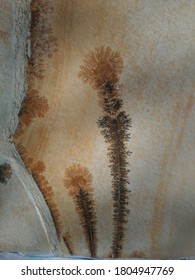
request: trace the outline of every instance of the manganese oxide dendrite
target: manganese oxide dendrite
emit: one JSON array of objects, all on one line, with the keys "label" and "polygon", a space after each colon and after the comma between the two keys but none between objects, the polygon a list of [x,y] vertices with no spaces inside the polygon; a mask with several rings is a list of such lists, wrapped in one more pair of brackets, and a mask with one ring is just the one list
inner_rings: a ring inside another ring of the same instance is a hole
[{"label": "manganese oxide dendrite", "polygon": [[129,117],[123,109],[123,103],[118,88],[119,78],[123,68],[123,61],[119,53],[114,51],[109,47],[100,47],[91,52],[85,57],[83,65],[80,68],[79,76],[85,83],[89,83],[95,91],[96,89],[99,99],[99,105],[102,110],[102,115],[97,122],[98,126],[101,130],[101,133],[104,137],[107,144],[108,142],[108,155],[110,163],[112,182],[112,193],[114,214],[113,215],[113,232],[111,252],[110,254],[114,259],[122,256],[123,245],[125,234],[125,226],[129,212],[128,205],[128,191],[127,187],[128,183],[128,162],[127,160],[130,153],[127,149],[126,145],[130,138],[129,132],[128,131],[131,126],[131,121]]}]

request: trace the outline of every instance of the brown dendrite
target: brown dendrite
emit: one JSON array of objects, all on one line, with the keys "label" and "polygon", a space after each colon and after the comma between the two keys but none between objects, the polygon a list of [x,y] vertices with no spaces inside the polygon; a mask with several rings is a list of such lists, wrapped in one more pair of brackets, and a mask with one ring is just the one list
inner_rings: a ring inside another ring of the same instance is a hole
[{"label": "brown dendrite", "polygon": [[31,24],[30,28],[31,50],[31,56],[29,59],[29,65],[28,69],[29,73],[34,75],[36,78],[40,79],[44,77],[45,65],[44,61],[45,57],[51,57],[53,53],[57,51],[57,39],[53,35],[53,31],[50,23],[49,22],[49,18],[53,10],[52,5],[52,0],[32,0],[31,5]]},{"label": "brown dendrite", "polygon": [[17,140],[24,132],[25,128],[29,126],[32,122],[34,118],[43,118],[48,110],[49,108],[47,100],[45,97],[41,96],[39,92],[36,88],[37,80],[44,79],[45,65],[46,59],[52,57],[53,53],[57,51],[57,40],[53,33],[52,27],[49,21],[49,19],[53,10],[51,0],[31,0],[31,15],[30,36],[29,36],[31,48],[31,53],[29,59],[28,57],[27,74],[28,86],[27,93],[22,102],[21,108],[18,115],[19,119],[19,123],[16,131],[14,135],[14,140]]},{"label": "brown dendrite", "polygon": [[84,64],[80,66],[80,71],[79,75],[85,83],[90,83],[93,88],[94,89],[99,91],[101,90],[105,91],[104,90],[108,81],[111,85],[115,85],[117,84],[119,80],[119,76],[121,73],[123,69],[123,62],[121,57],[119,53],[117,52],[113,52],[111,48],[110,47],[104,48],[105,47],[102,47],[98,48],[94,49],[96,50],[90,52],[84,59]]},{"label": "brown dendrite", "polygon": [[43,118],[48,110],[49,106],[46,98],[40,96],[37,90],[32,89],[28,91],[28,93],[23,100],[18,116],[19,120],[19,123],[14,135],[15,140],[16,139],[21,135],[24,133],[25,128],[31,125],[33,121],[34,118]]},{"label": "brown dendrite", "polygon": [[4,164],[0,164],[0,183],[7,184],[7,181],[11,178],[12,172],[11,166],[9,164],[5,163]]},{"label": "brown dendrite", "polygon": [[67,232],[63,234],[63,240],[68,250],[70,255],[75,255],[75,250],[74,246],[72,242],[71,236],[69,232]]},{"label": "brown dendrite", "polygon": [[78,164],[74,164],[65,170],[64,186],[68,189],[70,197],[71,195],[75,204],[77,214],[78,214],[83,231],[88,247],[91,256],[94,257],[96,256],[97,244],[96,223],[96,219],[95,203],[93,195],[94,191],[92,185],[92,176],[87,169],[82,166]]},{"label": "brown dendrite", "polygon": [[41,191],[46,202],[48,206],[55,225],[58,237],[60,238],[62,230],[62,226],[60,214],[57,206],[55,202],[54,201],[54,194],[52,188],[49,184],[49,183],[43,174],[45,170],[45,165],[43,161],[37,161],[35,162],[32,157],[28,156],[26,149],[21,145],[18,145],[18,150],[28,170],[32,175],[34,179]]},{"label": "brown dendrite", "polygon": [[79,75],[85,83],[91,84],[92,88],[97,91],[99,99],[99,104],[102,110],[102,116],[98,119],[97,123],[101,130],[101,134],[104,136],[105,140],[108,144],[108,155],[110,164],[112,179],[112,193],[114,213],[113,220],[113,237],[112,242],[111,255],[114,259],[122,256],[123,244],[125,233],[125,225],[127,222],[127,217],[129,213],[128,204],[128,191],[127,187],[128,183],[128,162],[127,160],[130,153],[127,149],[126,144],[130,137],[128,131],[131,125],[131,121],[129,117],[123,109],[123,102],[120,94],[118,90],[118,84],[120,75],[123,69],[123,62],[119,53],[113,51],[109,48],[100,47],[89,53],[84,60],[84,64],[80,67],[80,71]]}]

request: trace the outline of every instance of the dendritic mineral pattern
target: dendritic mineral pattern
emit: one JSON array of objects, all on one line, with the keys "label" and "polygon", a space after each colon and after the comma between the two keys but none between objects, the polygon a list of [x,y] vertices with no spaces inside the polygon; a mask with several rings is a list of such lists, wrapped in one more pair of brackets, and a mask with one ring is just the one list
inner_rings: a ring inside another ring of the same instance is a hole
[{"label": "dendritic mineral pattern", "polygon": [[34,159],[28,155],[27,151],[26,150],[22,145],[18,145],[18,150],[22,159],[25,163],[26,167],[29,172],[33,177],[33,178],[37,184],[37,185],[41,191],[46,202],[48,206],[55,225],[57,234],[59,239],[60,239],[62,230],[62,226],[60,214],[57,205],[54,201],[54,195],[52,187],[50,186],[48,181],[43,174],[45,170],[45,163],[41,161],[34,161]]},{"label": "dendritic mineral pattern", "polygon": [[18,117],[19,117],[19,123],[16,131],[14,135],[14,140],[16,145],[20,139],[20,137],[24,132],[26,128],[30,126],[35,118],[43,118],[48,110],[49,106],[47,100],[44,96],[41,96],[41,92],[37,89],[37,83],[45,77],[45,66],[47,58],[51,58],[53,54],[57,51],[57,40],[53,33],[53,31],[49,19],[53,10],[52,4],[52,0],[32,0],[30,7],[31,11],[31,17],[30,34],[29,39],[31,43],[31,53],[28,59],[27,75],[28,83],[28,88],[27,93],[22,102]]},{"label": "dendritic mineral pattern", "polygon": [[[195,154],[195,97],[194,60],[195,46],[194,28],[195,24],[195,1],[174,0],[168,1],[152,1],[125,0],[121,1],[71,0],[0,0],[0,57],[1,61],[0,76],[0,200],[1,221],[0,236],[1,251],[44,252],[88,257],[94,255],[100,258],[150,258],[166,259],[182,257],[195,256],[194,228],[195,198],[194,178]],[[75,171],[67,176],[73,176],[78,164],[92,175],[91,190],[86,185],[82,194],[76,186],[68,188],[64,186],[64,172],[70,169]],[[89,211],[82,212],[83,201],[89,197],[93,203],[94,230],[91,221],[83,216]],[[131,130],[128,113],[134,122]],[[134,152],[129,159],[128,149]],[[80,198],[76,204],[76,196],[79,192]],[[133,137],[129,141],[129,131]],[[127,173],[130,164],[131,174]],[[92,228],[88,231],[84,225]]]},{"label": "dendritic mineral pattern", "polygon": [[110,163],[112,182],[112,193],[114,213],[113,218],[113,234],[111,251],[110,256],[114,258],[122,257],[123,244],[125,233],[125,226],[129,212],[128,205],[128,190],[127,186],[129,182],[128,179],[128,164],[127,160],[130,153],[125,146],[130,137],[128,131],[131,125],[131,122],[129,117],[123,109],[123,103],[118,88],[118,84],[121,73],[123,69],[123,61],[119,53],[114,51],[109,47],[100,47],[89,53],[84,60],[84,64],[81,66],[79,75],[85,83],[89,83],[97,92],[99,99],[99,105],[102,110],[102,116],[98,119],[97,123],[105,140],[108,145],[108,155]]},{"label": "dendritic mineral pattern", "polygon": [[[80,223],[82,227],[89,251],[89,252],[92,257],[96,257],[97,243],[96,223],[97,223],[95,204],[93,192],[94,192],[92,185],[92,176],[89,172],[87,168],[84,167],[79,164],[75,164],[66,169],[65,174],[64,185],[68,190],[70,197],[71,195],[75,204],[76,211],[80,219]],[[63,239],[66,243],[67,238]]]},{"label": "dendritic mineral pattern", "polygon": [[7,184],[7,181],[11,178],[12,172],[11,166],[9,164],[5,163],[4,164],[0,164],[0,183]]}]

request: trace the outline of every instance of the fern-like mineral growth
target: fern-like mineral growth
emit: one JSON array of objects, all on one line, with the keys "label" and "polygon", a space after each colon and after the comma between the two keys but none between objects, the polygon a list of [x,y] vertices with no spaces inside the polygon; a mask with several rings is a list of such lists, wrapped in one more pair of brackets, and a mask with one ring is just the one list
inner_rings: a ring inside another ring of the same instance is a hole
[{"label": "fern-like mineral growth", "polygon": [[53,30],[51,24],[49,20],[51,16],[53,9],[51,0],[32,0],[30,5],[31,11],[31,15],[30,36],[29,36],[31,48],[31,53],[28,59],[27,75],[28,85],[27,95],[24,97],[18,117],[19,117],[19,123],[14,135],[14,141],[18,139],[24,132],[26,127],[30,125],[35,118],[43,118],[48,110],[49,108],[47,100],[44,96],[41,96],[39,92],[36,88],[37,80],[43,79],[45,75],[45,65],[46,59],[52,57],[53,53],[57,51],[57,38],[53,34]]},{"label": "fern-like mineral growth", "polygon": [[101,130],[101,132],[108,144],[108,155],[110,164],[112,179],[112,193],[114,214],[113,219],[113,237],[112,242],[111,255],[114,259],[122,256],[123,243],[125,234],[125,225],[127,222],[127,217],[129,213],[128,204],[128,191],[127,187],[128,183],[128,157],[130,153],[127,149],[126,144],[130,137],[128,131],[131,125],[129,117],[123,109],[123,103],[118,88],[119,77],[123,69],[123,62],[119,53],[113,51],[109,48],[100,47],[89,53],[84,60],[84,64],[80,67],[80,71],[79,75],[85,83],[89,83],[97,92],[99,99],[99,104],[102,110],[102,116],[98,119],[97,123]]},{"label": "fern-like mineral growth", "polygon": [[35,162],[32,157],[28,156],[26,149],[21,145],[19,144],[17,147],[22,159],[24,162],[28,170],[32,175],[39,188],[42,193],[45,200],[48,206],[55,225],[58,237],[60,238],[62,231],[62,226],[60,214],[57,206],[55,202],[54,201],[54,194],[52,188],[49,184],[49,183],[43,174],[45,170],[45,165],[43,161],[37,161]]},{"label": "fern-like mineral growth", "polygon": [[24,98],[22,102],[20,110],[18,115],[19,121],[18,127],[17,128],[14,134],[14,140],[21,136],[23,134],[26,127],[30,126],[35,118],[43,118],[48,110],[49,106],[46,98],[42,96],[40,96],[37,90],[30,89],[32,90],[29,90],[27,95]]},{"label": "fern-like mineral growth", "polygon": [[7,181],[11,178],[12,172],[11,166],[9,164],[5,163],[3,164],[1,164],[0,167],[0,183],[7,184]]},{"label": "fern-like mineral growth", "polygon": [[57,51],[57,39],[53,35],[53,31],[50,23],[49,22],[49,18],[53,10],[52,5],[52,0],[32,0],[31,5],[31,24],[30,28],[31,36],[30,34],[31,44],[31,56],[29,60],[29,66],[28,71],[32,74],[37,78],[40,79],[44,77],[45,65],[44,61],[45,57],[51,57],[53,53]]},{"label": "fern-like mineral growth", "polygon": [[45,97],[41,97],[38,92],[37,90],[33,90],[31,89],[25,97],[21,105],[21,107],[19,113],[19,118],[20,124],[23,128],[26,127],[30,126],[30,125],[33,121],[34,118],[43,118],[48,110],[49,108],[47,100]]},{"label": "fern-like mineral growth", "polygon": [[88,247],[91,256],[94,257],[96,256],[97,245],[96,222],[96,218],[95,203],[93,195],[92,176],[87,169],[82,166],[78,164],[75,164],[66,169],[65,173],[64,186],[68,189],[69,193],[72,197],[75,204],[77,214],[78,214],[83,231]]}]

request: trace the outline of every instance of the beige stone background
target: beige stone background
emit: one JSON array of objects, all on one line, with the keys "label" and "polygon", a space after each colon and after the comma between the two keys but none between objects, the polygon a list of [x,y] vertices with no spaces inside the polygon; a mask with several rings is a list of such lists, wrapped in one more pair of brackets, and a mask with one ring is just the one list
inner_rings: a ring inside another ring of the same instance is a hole
[{"label": "beige stone background", "polygon": [[[101,113],[95,91],[78,78],[79,68],[88,52],[99,46],[109,46],[120,53],[124,62],[124,68],[120,81],[120,89],[124,103],[124,107],[132,119],[131,138],[128,144],[132,154],[129,160],[130,169],[129,202],[130,213],[125,240],[123,257],[140,256],[150,258],[175,258],[195,255],[195,177],[194,173],[195,159],[195,112],[194,108],[195,78],[195,2],[191,0],[84,0],[54,0],[53,11],[49,20],[58,42],[58,50],[46,62],[45,78],[36,83],[37,90],[48,100],[49,110],[44,118],[35,120],[18,140],[35,160],[43,160],[46,165],[45,176],[53,188],[56,202],[59,208],[64,231],[69,231],[78,255],[89,255],[73,203],[63,185],[64,170],[73,163],[80,163],[88,168],[93,175],[98,222],[98,257],[106,256],[110,250],[112,233],[112,219],[111,180],[106,145],[96,122]],[[14,131],[17,125],[17,114],[26,89],[25,71],[26,39],[28,34],[29,10],[27,1],[0,1],[0,30],[6,33],[5,38],[0,37],[0,58],[1,62],[0,99],[1,134],[0,143],[1,161],[5,160],[11,163],[14,173],[7,186],[0,186],[0,213],[1,217],[0,240],[0,250],[15,251],[29,251],[60,252],[59,246],[47,207],[41,199],[38,188],[26,169],[13,145],[8,140],[9,133]],[[63,253],[68,254],[67,248],[62,246]]]}]

